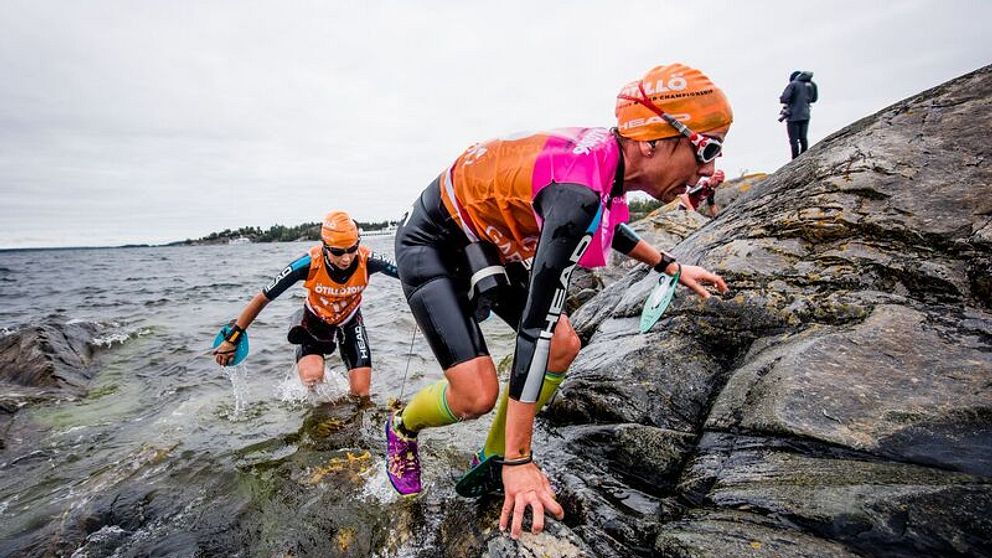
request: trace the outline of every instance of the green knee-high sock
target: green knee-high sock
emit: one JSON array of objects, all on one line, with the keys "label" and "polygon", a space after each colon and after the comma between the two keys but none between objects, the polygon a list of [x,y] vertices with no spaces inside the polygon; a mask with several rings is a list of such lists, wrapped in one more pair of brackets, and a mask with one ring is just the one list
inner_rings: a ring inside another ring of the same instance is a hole
[{"label": "green knee-high sock", "polygon": [[[483,450],[484,456],[505,455],[505,423],[508,404],[508,385],[501,392],[496,412]],[[565,373],[554,373],[549,371],[545,374],[540,394],[536,404],[538,413],[552,397],[565,377]]]},{"label": "green knee-high sock", "polygon": [[446,400],[446,394],[448,386],[447,380],[441,380],[424,388],[414,395],[400,415],[399,427],[404,431],[414,434],[425,428],[449,425],[459,421],[450,408]]}]

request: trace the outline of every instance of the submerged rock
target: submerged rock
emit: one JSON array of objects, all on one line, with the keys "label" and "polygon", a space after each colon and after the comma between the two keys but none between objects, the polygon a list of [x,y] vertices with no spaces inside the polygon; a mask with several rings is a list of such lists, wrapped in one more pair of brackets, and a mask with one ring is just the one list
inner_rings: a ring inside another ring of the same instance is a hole
[{"label": "submerged rock", "polygon": [[96,333],[96,325],[88,323],[47,323],[42,325],[25,328],[0,338],[0,381],[24,387],[61,390],[76,395],[83,393],[93,373],[89,366],[93,352],[90,343]]},{"label": "submerged rock", "polygon": [[25,328],[0,337],[0,451],[7,446],[6,440],[16,412],[29,404],[53,400],[62,397],[78,397],[85,394],[87,387],[95,372],[91,365],[93,350],[91,342],[96,332],[95,323],[64,323],[50,322],[42,325]]}]

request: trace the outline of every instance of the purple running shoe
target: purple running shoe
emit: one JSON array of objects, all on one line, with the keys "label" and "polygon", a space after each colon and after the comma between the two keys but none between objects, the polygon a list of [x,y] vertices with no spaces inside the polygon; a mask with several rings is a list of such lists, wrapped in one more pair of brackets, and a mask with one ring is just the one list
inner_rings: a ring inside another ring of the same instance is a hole
[{"label": "purple running shoe", "polygon": [[386,467],[388,477],[395,490],[403,496],[415,496],[421,492],[420,464],[416,439],[407,438],[394,429],[393,424],[395,413],[389,416],[386,423],[387,452]]}]

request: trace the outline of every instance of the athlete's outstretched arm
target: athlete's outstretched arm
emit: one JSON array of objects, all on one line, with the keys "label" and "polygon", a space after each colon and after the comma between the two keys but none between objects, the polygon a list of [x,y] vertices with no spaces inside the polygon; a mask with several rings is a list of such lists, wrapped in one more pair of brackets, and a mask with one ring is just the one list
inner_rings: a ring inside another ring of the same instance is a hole
[{"label": "athlete's outstretched arm", "polygon": [[379,272],[395,279],[399,279],[398,270],[396,264],[387,258],[373,251],[368,258],[367,267],[369,275]]},{"label": "athlete's outstretched arm", "polygon": [[[301,280],[305,280],[310,266],[310,256],[307,254],[291,263],[264,288],[251,299],[235,321],[235,325],[242,330],[247,329],[269,302],[279,296],[290,286]],[[234,344],[225,341],[216,348],[214,355],[218,364],[225,365],[234,358]]]},{"label": "athlete's outstretched arm", "polygon": [[[657,266],[662,260],[662,253],[642,239],[629,227],[625,224],[619,224],[616,229],[612,243],[612,248],[634,259],[653,267]],[[698,266],[676,264],[673,257],[668,255],[672,262],[664,270],[668,275],[673,275],[681,268],[681,273],[679,282],[692,290],[704,299],[712,296],[702,284],[712,284],[722,293],[727,292],[728,288],[726,284],[720,276]]]},{"label": "athlete's outstretched arm", "polygon": [[501,529],[506,529],[512,515],[511,537],[520,536],[525,509],[530,505],[533,515],[533,532],[540,532],[543,528],[545,507],[554,516],[561,518],[564,512],[555,500],[547,478],[530,459],[534,416],[547,365],[551,339],[564,305],[571,272],[589,243],[601,217],[601,204],[599,195],[586,187],[572,184],[554,184],[543,189],[535,201],[535,209],[544,221],[532,267],[528,297],[518,330],[513,366],[510,379],[506,426],[506,451],[503,475],[505,498],[500,523]]}]

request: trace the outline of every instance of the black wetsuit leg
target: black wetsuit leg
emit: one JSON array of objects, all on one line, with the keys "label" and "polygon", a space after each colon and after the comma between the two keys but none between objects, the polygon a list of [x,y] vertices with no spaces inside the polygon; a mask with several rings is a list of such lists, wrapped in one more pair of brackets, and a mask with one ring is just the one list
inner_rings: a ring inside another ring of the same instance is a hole
[{"label": "black wetsuit leg", "polygon": [[336,338],[340,347],[341,356],[347,369],[363,368],[372,366],[371,351],[361,311],[359,309],[350,320],[338,327]]},{"label": "black wetsuit leg", "polygon": [[335,337],[337,333],[337,327],[328,324],[312,313],[306,307],[295,312],[290,320],[290,327],[287,333],[287,340],[292,344],[297,345],[296,358],[297,362],[306,356],[314,354],[325,356],[333,353],[336,349]]},{"label": "black wetsuit leg", "polygon": [[421,195],[397,231],[395,239],[395,253],[402,288],[417,322],[442,368],[446,370],[456,364],[489,354],[480,329],[473,317],[474,307],[468,297],[468,279],[463,271],[462,250],[469,241],[448,214],[441,199],[439,181],[435,179]]},{"label": "black wetsuit leg", "polygon": [[552,184],[541,191],[534,203],[535,209],[544,220],[535,256],[532,263],[528,296],[519,327],[510,382],[509,394],[512,399],[527,403],[535,402],[540,394],[550,349],[550,342],[559,317],[564,308],[571,273],[590,242],[601,217],[602,206],[599,195],[585,186],[570,184]]},{"label": "black wetsuit leg", "polygon": [[333,342],[326,342],[318,341],[310,338],[305,340],[297,346],[296,353],[296,362],[298,362],[303,358],[310,355],[318,355],[325,357],[333,353],[336,349],[336,344]]}]

